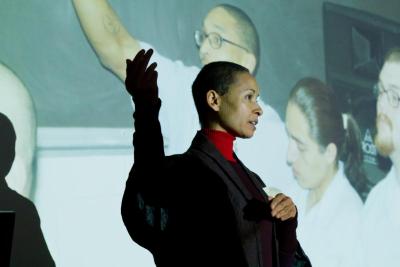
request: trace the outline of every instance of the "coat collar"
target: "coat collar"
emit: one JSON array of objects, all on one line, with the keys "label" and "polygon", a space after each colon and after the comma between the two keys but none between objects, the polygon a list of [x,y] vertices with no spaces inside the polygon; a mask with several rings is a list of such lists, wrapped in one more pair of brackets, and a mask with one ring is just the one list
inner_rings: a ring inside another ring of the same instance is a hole
[{"label": "coat collar", "polygon": [[[232,183],[241,193],[245,198],[249,200],[253,198],[253,197],[243,184],[240,178],[234,169],[230,164],[217,149],[200,130],[199,130],[193,140],[188,152],[196,156],[212,170],[218,174],[225,182],[227,184]],[[263,182],[255,175],[246,168],[243,164],[237,157],[235,153],[234,156],[238,162],[252,181],[252,182],[256,184],[257,189],[264,187]],[[264,191],[260,193],[265,194]]]}]

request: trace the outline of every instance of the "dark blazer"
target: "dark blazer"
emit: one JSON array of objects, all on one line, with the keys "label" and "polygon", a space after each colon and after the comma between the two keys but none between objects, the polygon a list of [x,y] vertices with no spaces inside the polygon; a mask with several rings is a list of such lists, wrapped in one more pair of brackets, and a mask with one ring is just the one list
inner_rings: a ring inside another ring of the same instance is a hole
[{"label": "dark blazer", "polygon": [[[212,143],[200,131],[196,134],[188,151],[183,154],[170,156],[164,156],[163,144],[160,126],[158,120],[158,113],[160,102],[156,107],[136,105],[135,117],[135,130],[133,142],[135,150],[135,162],[129,175],[122,203],[122,216],[127,229],[133,240],[153,253],[156,266],[263,266],[261,255],[260,227],[257,222],[244,219],[243,209],[252,197],[243,184],[232,166],[223,157]],[[262,189],[264,185],[258,176],[242,165],[252,181],[260,192],[265,195]]]}]

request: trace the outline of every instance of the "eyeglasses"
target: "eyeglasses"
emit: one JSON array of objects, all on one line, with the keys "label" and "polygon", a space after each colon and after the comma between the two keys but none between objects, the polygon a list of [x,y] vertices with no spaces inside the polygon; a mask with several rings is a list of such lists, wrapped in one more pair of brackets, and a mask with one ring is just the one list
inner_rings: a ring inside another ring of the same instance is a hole
[{"label": "eyeglasses", "polygon": [[215,49],[219,49],[222,45],[222,42],[225,42],[243,49],[248,52],[250,51],[246,48],[240,45],[228,40],[224,38],[219,34],[215,32],[208,33],[204,33],[206,32],[200,30],[196,30],[195,33],[195,41],[198,48],[202,45],[206,38],[207,39],[208,39],[210,46]]},{"label": "eyeglasses", "polygon": [[393,108],[397,108],[399,107],[400,97],[398,93],[393,89],[385,89],[381,83],[376,83],[373,88],[373,92],[376,98],[379,99],[384,93],[387,97],[387,99],[389,103]]}]

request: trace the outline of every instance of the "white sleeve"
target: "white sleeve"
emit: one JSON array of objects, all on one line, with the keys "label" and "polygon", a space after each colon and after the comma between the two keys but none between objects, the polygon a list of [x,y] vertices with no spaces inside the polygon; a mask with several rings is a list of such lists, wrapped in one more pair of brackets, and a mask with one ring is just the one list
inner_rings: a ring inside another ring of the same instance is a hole
[{"label": "white sleeve", "polygon": [[199,71],[199,68],[194,66],[185,66],[181,60],[174,61],[161,55],[152,47],[148,43],[140,42],[140,46],[146,50],[152,48],[154,51],[151,61],[157,62],[159,96],[162,101],[159,117],[163,133],[165,150],[167,155],[181,153],[185,152],[189,147],[196,132],[199,128],[198,117],[193,100],[191,88],[193,82]]}]

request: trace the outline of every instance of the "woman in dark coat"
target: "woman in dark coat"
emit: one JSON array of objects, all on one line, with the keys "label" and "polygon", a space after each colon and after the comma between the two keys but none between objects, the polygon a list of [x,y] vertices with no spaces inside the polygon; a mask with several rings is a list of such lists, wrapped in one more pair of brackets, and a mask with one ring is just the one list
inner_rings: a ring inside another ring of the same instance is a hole
[{"label": "woman in dark coat", "polygon": [[[131,95],[135,104],[135,131],[133,139],[135,162],[132,168],[127,182],[122,204],[122,217],[132,239],[152,253],[157,266],[275,266],[278,259],[281,266],[291,266],[297,245],[296,235],[297,217],[296,209],[291,199],[280,193],[274,198],[268,197],[263,189],[264,185],[260,178],[242,164],[233,151],[234,138],[250,138],[255,133],[258,117],[262,115],[262,111],[257,102],[259,91],[256,81],[246,68],[230,62],[214,62],[203,67],[193,84],[192,89],[194,100],[199,116],[201,128],[194,137],[191,146],[184,154],[169,156],[164,155],[162,134],[158,118],[161,101],[158,97],[156,63],[147,67],[152,51],[138,53],[133,61],[127,60],[127,71],[126,88]],[[280,247],[276,247],[272,221],[276,221],[276,236]]]}]

